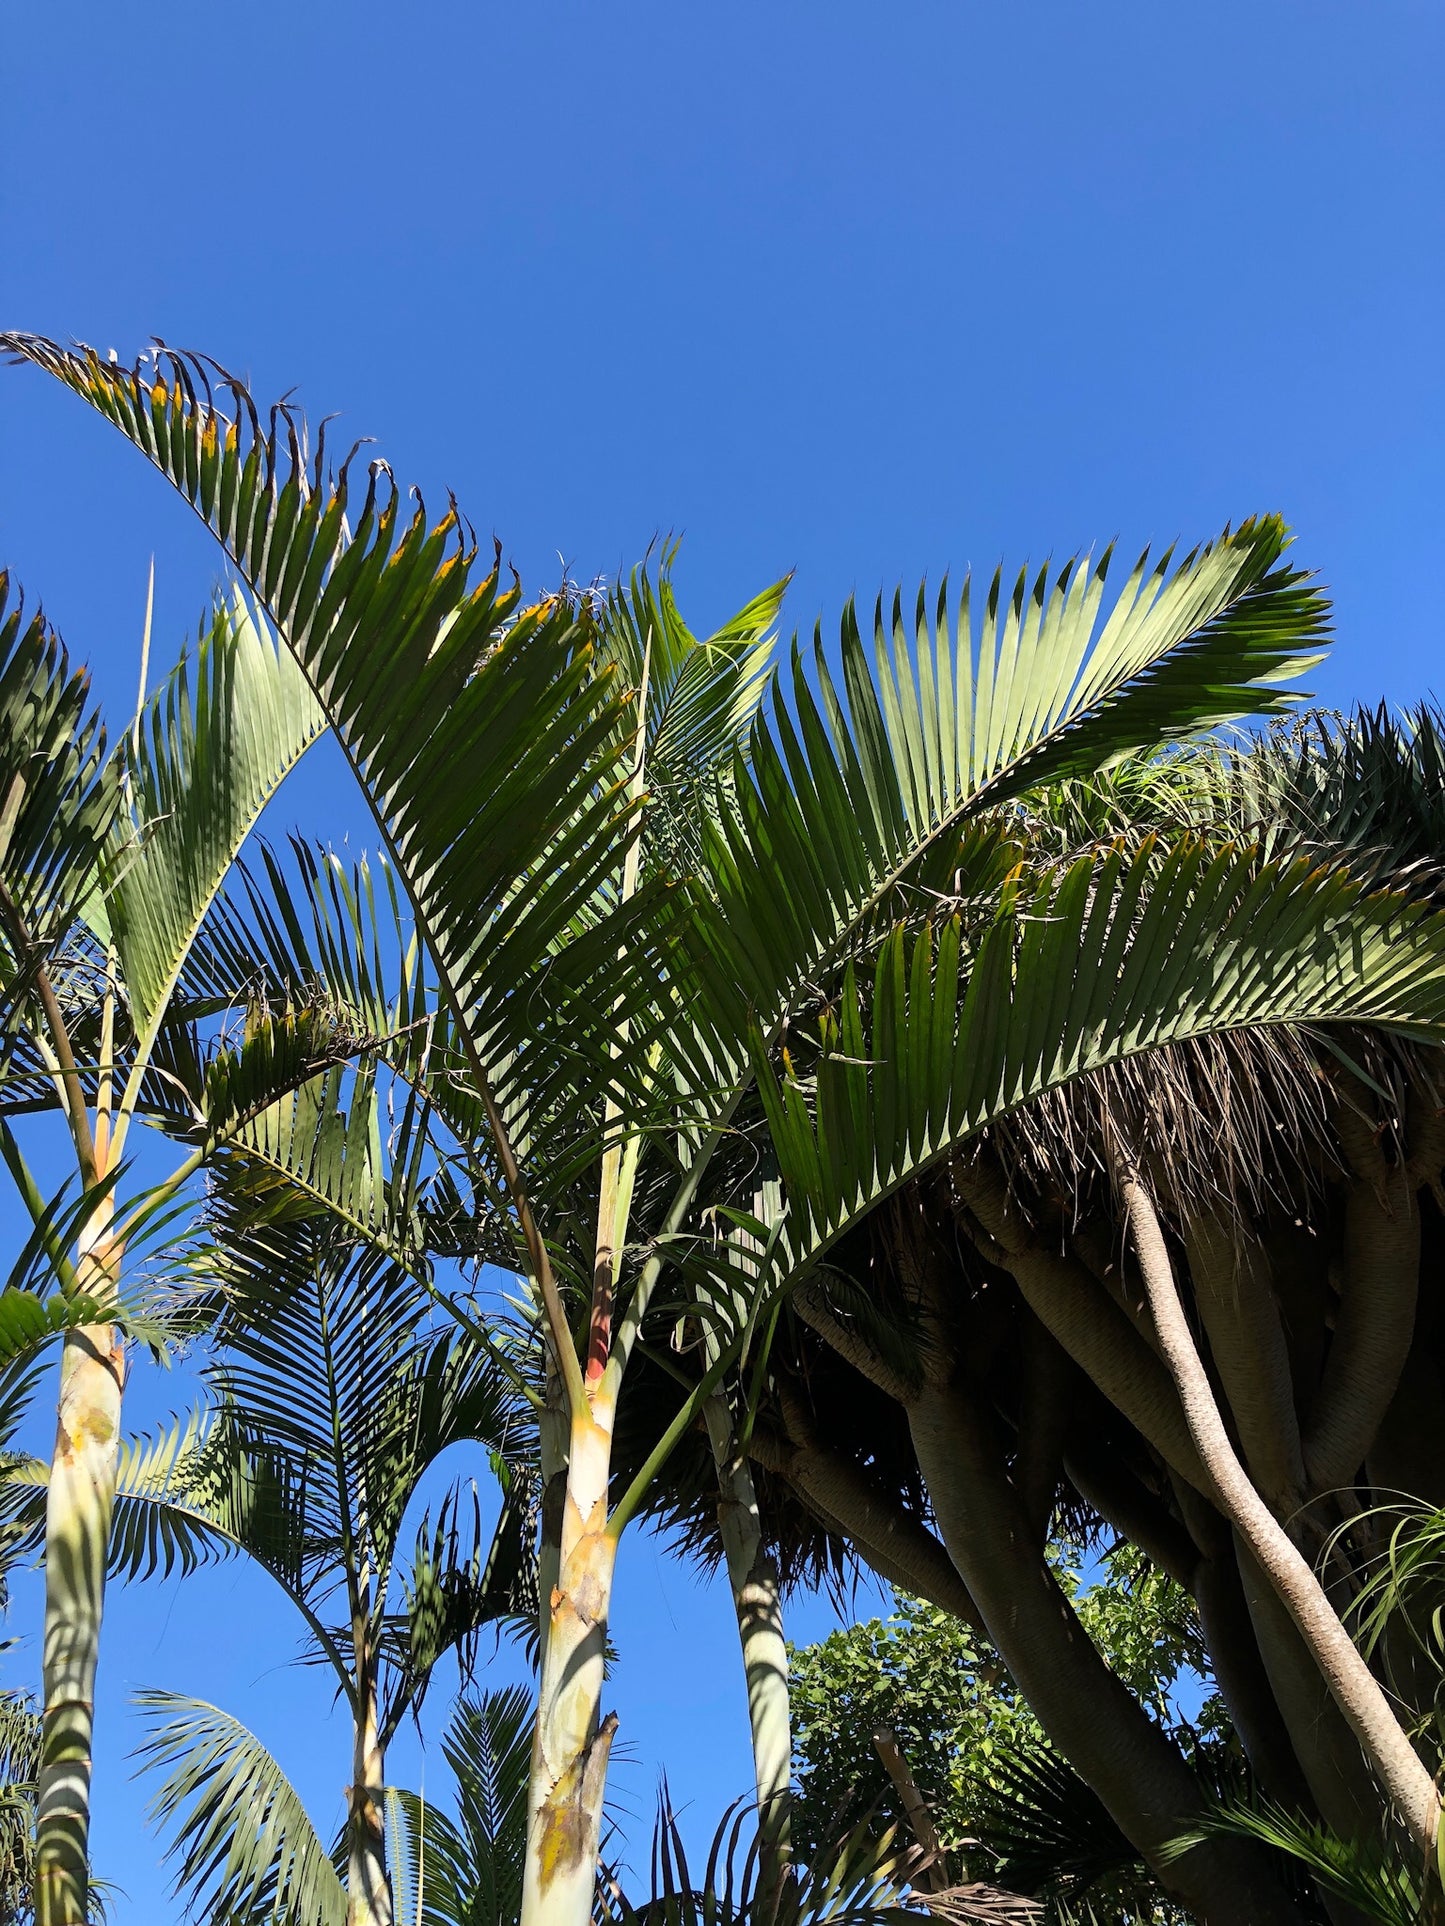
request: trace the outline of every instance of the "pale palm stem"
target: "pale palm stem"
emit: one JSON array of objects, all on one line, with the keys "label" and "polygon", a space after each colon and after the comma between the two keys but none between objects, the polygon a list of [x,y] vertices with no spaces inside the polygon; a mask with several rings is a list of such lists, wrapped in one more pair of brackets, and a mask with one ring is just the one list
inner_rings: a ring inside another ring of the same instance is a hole
[{"label": "pale palm stem", "polygon": [[783,1627],[777,1566],[764,1547],[756,1492],[746,1453],[740,1449],[726,1398],[716,1391],[703,1406],[718,1479],[718,1518],[743,1655],[763,1857],[763,1891],[777,1891],[791,1856],[790,1818],[791,1736],[787,1651]]},{"label": "pale palm stem", "polygon": [[[35,1906],[37,1926],[86,1926],[89,1894],[88,1854],[95,1688],[110,1528],[116,1482],[125,1363],[123,1341],[116,1325],[81,1326],[67,1335],[62,1350],[55,1450],[48,1483],[45,1552],[46,1591],[43,1648],[44,1718],[37,1809]],[[113,1297],[120,1253],[108,1240],[108,1204],[82,1237],[78,1270],[81,1289],[101,1300]]]},{"label": "pale palm stem", "polygon": [[385,1853],[385,1760],[377,1729],[375,1680],[364,1676],[354,1731],[353,1783],[348,1794],[348,1901],[347,1926],[393,1926],[394,1906]]},{"label": "pale palm stem", "polygon": [[601,1397],[572,1415],[556,1583],[542,1603],[545,1629],[530,1781],[528,1838],[520,1926],[587,1926],[592,1912],[607,1765],[616,1721],[600,1717],[608,1618],[617,1542],[607,1525],[613,1413]]}]

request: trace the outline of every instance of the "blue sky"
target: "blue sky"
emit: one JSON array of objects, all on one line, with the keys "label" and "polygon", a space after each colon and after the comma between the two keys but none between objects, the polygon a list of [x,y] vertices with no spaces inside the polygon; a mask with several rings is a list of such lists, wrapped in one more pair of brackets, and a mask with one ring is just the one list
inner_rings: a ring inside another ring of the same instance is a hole
[{"label": "blue sky", "polygon": [[[1314,685],[1328,701],[1408,700],[1437,687],[1445,450],[1445,119],[1439,101],[1445,18],[1436,0],[1219,0],[1207,9],[1132,0],[673,5],[647,0],[394,5],[75,3],[63,12],[26,7],[7,20],[0,144],[0,320],[133,353],[152,334],[214,354],[268,396],[296,386],[307,408],[376,438],[401,477],[439,501],[448,487],[532,582],[615,573],[662,531],[684,534],[678,592],[699,626],[791,568],[790,622],[835,621],[841,599],[972,564],[1201,537],[1260,507],[1282,511],[1336,597],[1340,641]],[[159,660],[193,627],[217,566],[206,537],[113,432],[29,370],[0,374],[0,558],[45,604],[118,718],[132,701],[147,561],[157,557]],[[102,1684],[97,1859],[127,1890],[121,1922],[169,1916],[126,1764],[128,1690],[161,1683],[218,1699],[259,1726],[331,1822],[348,1769],[344,1736],[315,1675],[277,1669],[272,1644],[291,1630],[259,1579],[230,1570],[184,1588],[139,1588],[112,1601]],[[618,1779],[640,1812],[663,1762],[678,1793],[711,1813],[747,1782],[745,1736],[725,1601],[639,1539],[623,1561],[616,1696],[633,1757]],[[365,839],[335,765],[322,755],[284,793],[274,818]],[[137,1381],[136,1412],[152,1414],[185,1387]]]}]

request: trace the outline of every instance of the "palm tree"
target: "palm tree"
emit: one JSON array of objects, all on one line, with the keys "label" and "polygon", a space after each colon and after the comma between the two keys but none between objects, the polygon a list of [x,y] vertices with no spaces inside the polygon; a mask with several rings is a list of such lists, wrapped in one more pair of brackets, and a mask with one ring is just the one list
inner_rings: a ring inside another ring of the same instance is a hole
[{"label": "palm tree", "polygon": [[[353,1764],[341,1884],[294,1795],[262,1747],[238,1729],[226,1738],[224,1714],[155,1692],[145,1700],[157,1727],[147,1752],[170,1769],[156,1808],[175,1827],[183,1857],[180,1885],[228,1920],[273,1903],[305,1919],[321,1904],[355,1926],[391,1926],[395,1916],[384,1848],[385,1750],[404,1718],[418,1712],[438,1662],[454,1652],[467,1673],[484,1633],[528,1628],[535,1610],[535,1496],[530,1417],[495,1356],[449,1322],[439,1333],[425,1328],[429,1297],[410,1270],[241,1148],[220,1162],[208,1197],[204,1246],[192,1258],[204,1296],[220,1300],[214,1353],[202,1371],[212,1401],[208,1414],[126,1448],[120,1469],[111,1550],[112,1569],[130,1576],[190,1568],[209,1556],[243,1550],[280,1584],[307,1628],[306,1659],[329,1667],[352,1718]],[[456,1482],[418,1522],[409,1549],[401,1535],[420,1483],[440,1456],[459,1443],[484,1447],[502,1490],[502,1512],[487,1530],[476,1488]],[[375,1087],[362,1077],[355,1095],[373,1113],[358,1136],[375,1143]],[[317,1092],[303,1089],[283,1107],[316,1111]],[[229,1842],[223,1865],[211,1855],[221,1833]],[[259,1833],[249,1815],[265,1808],[272,1819]]]},{"label": "palm tree", "polygon": [[[579,1926],[589,1917],[612,1721],[600,1718],[606,1626],[617,1545],[667,1456],[790,1289],[874,1208],[973,1136],[1051,1089],[1159,1046],[1249,1025],[1357,1021],[1431,1029],[1445,1016],[1445,926],[1403,897],[1192,836],[1039,868],[1000,811],[1025,793],[1229,716],[1281,709],[1288,683],[1324,631],[1324,601],[1281,561],[1285,533],[1274,520],[1250,522],[1183,559],[1140,568],[1105,616],[1107,557],[993,587],[975,621],[969,599],[878,614],[872,666],[850,610],[843,624],[841,685],[816,649],[811,679],[799,652],[751,726],[748,761],[701,838],[699,873],[665,892],[628,857],[647,812],[645,718],[595,659],[587,616],[557,597],[519,616],[493,574],[469,588],[472,558],[454,511],[430,530],[420,507],[407,528],[380,464],[352,527],[347,466],[333,478],[288,409],[262,420],[234,381],[235,421],[217,407],[205,365],[163,351],[134,370],[28,336],[4,337],[10,351],[49,370],[106,415],[167,474],[223,542],[307,676],[371,804],[438,979],[443,1040],[476,1124],[465,1142],[479,1181],[507,1197],[549,1349],[543,1452],[542,1657],[523,1921]],[[665,1272],[718,1337],[716,1355],[626,1489],[612,1494],[612,1439],[621,1392]],[[755,1092],[783,1168],[784,1213],[768,1226],[727,1168]],[[1239,1914],[1227,1855],[1182,1861],[1178,1884],[1206,1912]],[[962,1444],[934,1385],[911,1413],[918,1436],[957,1458]],[[1175,1834],[1198,1799],[1165,1762],[1160,1826]],[[703,1207],[726,1209],[762,1252],[710,1240]],[[632,1233],[644,1147],[653,1155],[661,1203]],[[569,1187],[597,1167],[596,1210],[581,1245]],[[842,966],[841,991],[814,1034],[815,984]],[[1108,1687],[1076,1665],[1081,1715]]]},{"label": "palm tree", "polygon": [[[839,1519],[909,1585],[992,1632],[1044,1724],[1137,1844],[1162,1780],[1138,1707],[1098,1700],[1082,1715],[1077,1660],[1088,1653],[1063,1603],[1039,1584],[1037,1615],[1022,1609],[1056,1505],[1130,1538],[1196,1596],[1219,1680],[1266,1796],[1351,1840],[1377,1840],[1389,1809],[1375,1778],[1376,1732],[1351,1730],[1344,1703],[1361,1668],[1341,1653],[1348,1604],[1370,1569],[1377,1495],[1422,1481],[1440,1504],[1434,1437],[1440,1116],[1432,1052],[1365,1028],[1337,1039],[1277,1033],[1170,1052],[1133,1072],[1115,1071],[1018,1115],[835,1252],[830,1275],[801,1296],[776,1358],[778,1385],[753,1433],[754,1452],[794,1498]],[[1264,859],[1348,860],[1362,879],[1437,894],[1442,808],[1440,723],[1430,714],[1311,719],[1235,753],[1214,746],[1031,802],[1025,829],[1034,845],[1057,853],[1194,825],[1257,835]],[[1415,1785],[1421,1768],[1399,1745],[1429,1708],[1433,1686],[1398,1622],[1367,1656],[1393,1704],[1382,1735]],[[1168,1268],[1119,1261],[1128,1228],[1115,1156],[1124,1142],[1149,1174],[1147,1205],[1164,1225]],[[968,1422],[968,1448],[928,1454],[910,1420],[927,1369]],[[1231,1435],[1194,1431],[1201,1410],[1200,1356]],[[1180,1326],[1161,1290],[1190,1304],[1189,1353],[1179,1354]],[[940,1589],[936,1519],[951,1555]],[[1419,1865],[1423,1842],[1417,1825],[1401,1849]],[[1413,1604],[1422,1624],[1439,1600]]]},{"label": "palm tree", "polygon": [[[36,1851],[37,1919],[84,1922],[93,1688],[126,1366],[124,1268],[209,1157],[272,1092],[330,1055],[337,1039],[298,1012],[282,1013],[232,1049],[215,1029],[243,993],[236,986],[199,1009],[186,993],[187,959],[223,879],[265,803],[323,728],[322,716],[294,662],[264,637],[240,603],[220,603],[192,661],[184,660],[109,755],[81,676],[40,617],[5,609],[7,585],[0,577],[0,783],[5,796],[0,844],[0,963],[6,1010],[0,1142],[35,1229],[24,1258],[59,1288],[24,1314],[18,1295],[5,1304],[21,1338],[64,1330],[56,1442],[45,1537],[44,1719]],[[9,1120],[47,1109],[64,1119],[79,1187],[45,1200]],[[122,1204],[130,1130],[140,1120],[190,1139],[191,1150],[161,1183]]]}]

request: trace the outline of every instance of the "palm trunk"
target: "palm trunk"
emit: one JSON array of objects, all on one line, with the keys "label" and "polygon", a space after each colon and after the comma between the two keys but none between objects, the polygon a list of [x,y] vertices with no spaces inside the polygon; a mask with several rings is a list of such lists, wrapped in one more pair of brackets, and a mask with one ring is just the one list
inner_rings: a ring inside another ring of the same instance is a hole
[{"label": "palm trunk", "polygon": [[[86,1926],[89,1897],[88,1845],[95,1686],[110,1529],[116,1481],[125,1365],[123,1339],[114,1325],[82,1326],[67,1335],[62,1351],[56,1441],[48,1487],[45,1554],[46,1594],[43,1658],[44,1719],[37,1801],[35,1900],[37,1926]],[[82,1238],[80,1284],[99,1299],[113,1296],[118,1252],[105,1241],[109,1212]]]},{"label": "palm trunk", "polygon": [[1136,1171],[1121,1155],[1116,1171],[1160,1346],[1176,1386],[1192,1440],[1216,1492],[1218,1501],[1294,1622],[1330,1692],[1421,1853],[1432,1857],[1440,1807],[1439,1795],[1382,1690],[1329,1601],[1310,1566],[1265,1504],[1234,1452],[1178,1296],[1167,1246],[1151,1199]]},{"label": "palm trunk", "polygon": [[348,1899],[347,1926],[393,1926],[394,1914],[392,1889],[387,1871],[385,1849],[385,1761],[377,1730],[375,1681],[363,1673],[361,1708],[355,1724],[353,1782],[348,1794]]},{"label": "palm trunk", "polygon": [[520,1926],[588,1926],[593,1906],[607,1764],[616,1721],[600,1717],[607,1628],[616,1546],[607,1529],[612,1414],[600,1399],[572,1420],[557,1580],[543,1606],[545,1632],[529,1795],[529,1829]]},{"label": "palm trunk", "polygon": [[787,1654],[776,1565],[764,1547],[756,1492],[745,1452],[740,1451],[726,1399],[717,1392],[703,1406],[719,1482],[718,1517],[743,1654],[759,1815],[762,1891],[775,1896],[780,1891],[791,1856],[790,1821],[791,1739]]}]

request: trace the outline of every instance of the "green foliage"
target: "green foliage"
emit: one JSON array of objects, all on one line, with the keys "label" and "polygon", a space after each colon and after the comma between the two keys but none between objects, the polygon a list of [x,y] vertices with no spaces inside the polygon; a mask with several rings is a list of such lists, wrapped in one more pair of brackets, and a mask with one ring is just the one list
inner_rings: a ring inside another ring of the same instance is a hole
[{"label": "green foliage", "polygon": [[29,1693],[7,1689],[0,1692],[0,1926],[21,1926],[30,1918],[34,1839],[34,1800],[40,1760],[41,1719],[38,1707]]},{"label": "green foliage", "polygon": [[89,676],[72,668],[66,652],[39,612],[28,616],[13,592],[8,572],[0,571],[0,879],[0,976],[7,1003],[31,990],[35,966],[51,953],[95,889],[98,868],[121,798],[114,764],[106,759],[104,731],[89,704]]},{"label": "green foliage", "polygon": [[664,1788],[652,1842],[650,1892],[645,1898],[631,1898],[616,1879],[602,1878],[597,1905],[598,1926],[920,1926],[920,1909],[908,1904],[907,1871],[910,1857],[890,1829],[833,1829],[810,1855],[798,1858],[777,1891],[768,1890],[765,1857],[754,1813],[744,1801],[726,1814],[714,1834],[705,1863],[697,1873],[691,1867],[677,1821]]},{"label": "green foliage", "polygon": [[1445,923],[1399,894],[1368,894],[1344,873],[1317,869],[1307,859],[1260,865],[1253,850],[1186,838],[1171,848],[1085,857],[1062,871],[1019,881],[975,948],[960,916],[909,940],[901,926],[880,947],[869,986],[848,966],[836,1012],[824,1011],[816,1061],[785,1059],[780,1078],[754,1032],[755,1069],[791,1207],[785,1242],[793,1268],[816,1256],[889,1193],[954,1145],[1048,1090],[1151,1049],[1249,1025],[1360,1021],[1422,1035],[1445,1020]]},{"label": "green foliage", "polygon": [[[411,512],[385,461],[372,460],[358,501],[351,460],[329,472],[323,427],[312,452],[303,420],[283,402],[264,422],[243,385],[202,359],[159,349],[130,368],[29,335],[6,335],[4,347],[46,369],[91,404],[158,466],[212,530],[293,655],[354,770],[413,904],[474,1076],[485,1076],[498,1100],[544,1105],[575,1074],[581,1052],[604,1075],[617,1000],[650,997],[649,981],[619,968],[619,937],[597,910],[638,811],[622,776],[631,748],[632,693],[614,671],[598,673],[588,617],[561,596],[525,608],[496,563],[486,572],[455,504],[432,525],[419,498]],[[565,1014],[565,1053],[547,1014]]]},{"label": "green foliage", "polygon": [[528,1821],[527,1794],[534,1702],[528,1690],[517,1687],[462,1696],[456,1703],[442,1741],[442,1753],[456,1784],[451,1814],[407,1791],[388,1794],[393,1841],[391,1860],[398,1926],[514,1926],[520,1910]]},{"label": "green foliage", "polygon": [[154,1823],[173,1834],[169,1853],[178,1860],[175,1894],[185,1894],[196,1914],[244,1926],[344,1926],[348,1908],[340,1880],[293,1788],[270,1753],[243,1725],[217,1707],[169,1693],[151,1691],[138,1700],[152,1730],[139,1754],[146,1765],[164,1774],[150,1807]]},{"label": "green foliage", "polygon": [[[1158,1898],[1135,1853],[1076,1774],[1054,1753],[993,1647],[954,1615],[901,1595],[890,1618],[863,1622],[791,1653],[795,1756],[801,1786],[793,1825],[805,1848],[836,1826],[840,1812],[906,1826],[906,1814],[873,1746],[872,1734],[884,1725],[891,1729],[930,1809],[951,1861],[1023,1893],[1037,1892],[1067,1903],[1087,1897],[1135,1910],[1107,1916],[1151,1920]],[[1078,1572],[1056,1557],[1056,1569],[1088,1632],[1112,1668],[1159,1721],[1199,1759],[1218,1759],[1229,1739],[1222,1704],[1205,1688],[1202,1708],[1186,1718],[1179,1694],[1194,1696],[1192,1675],[1208,1676],[1202,1637],[1188,1594],[1126,1546],[1120,1546],[1081,1589]]]},{"label": "green foliage", "polygon": [[271,796],[323,729],[323,718],[298,667],[237,596],[219,603],[192,659],[184,657],[138,723],[127,763],[127,807],[119,846],[112,857],[106,908],[144,1060],[181,979],[192,947],[244,840]]},{"label": "green foliage", "polygon": [[1254,1840],[1282,1853],[1308,1874],[1322,1892],[1380,1926],[1422,1926],[1437,1916],[1425,1908],[1425,1891],[1419,1868],[1408,1863],[1397,1849],[1381,1841],[1348,1840],[1279,1807],[1261,1801],[1251,1805],[1237,1802],[1222,1807],[1202,1826],[1172,1843],[1172,1852],[1178,1856],[1209,1837],[1230,1836]]}]

